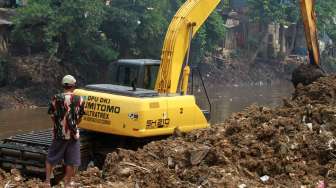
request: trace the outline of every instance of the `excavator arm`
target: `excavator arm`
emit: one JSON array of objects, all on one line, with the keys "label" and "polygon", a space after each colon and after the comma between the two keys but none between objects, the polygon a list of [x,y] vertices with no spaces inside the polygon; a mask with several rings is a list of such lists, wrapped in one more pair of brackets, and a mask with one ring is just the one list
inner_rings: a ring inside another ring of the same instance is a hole
[{"label": "excavator arm", "polygon": [[[180,8],[175,15],[170,24],[165,38],[161,56],[161,63],[158,75],[156,82],[155,89],[160,93],[176,93],[179,83],[182,68],[186,54],[190,46],[190,42],[192,38],[218,4],[219,4],[220,0],[187,0]],[[188,67],[183,72],[187,74],[184,78],[188,77]],[[185,83],[188,81],[184,80],[183,82]]]},{"label": "excavator arm", "polygon": [[300,0],[300,5],[301,13],[303,21],[307,46],[308,51],[309,61],[310,64],[319,66],[320,64],[320,60],[319,47],[318,43],[317,34],[316,17],[314,8],[315,0]]}]

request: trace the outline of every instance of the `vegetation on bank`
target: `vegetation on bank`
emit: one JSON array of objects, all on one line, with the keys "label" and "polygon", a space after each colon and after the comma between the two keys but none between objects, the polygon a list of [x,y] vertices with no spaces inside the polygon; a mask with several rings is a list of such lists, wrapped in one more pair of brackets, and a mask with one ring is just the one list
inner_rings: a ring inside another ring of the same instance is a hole
[{"label": "vegetation on bank", "polygon": [[[159,59],[165,34],[171,19],[184,0],[115,0],[111,1],[61,0],[30,0],[27,6],[16,8],[17,14],[13,19],[14,25],[11,30],[9,41],[10,41],[10,55],[23,55],[46,54],[50,57],[57,57],[63,63],[109,63],[118,58],[148,58]],[[296,42],[295,37],[303,37],[302,30],[297,32],[297,25],[301,25],[298,0],[272,0],[268,1],[260,0],[245,0],[244,11],[239,11],[240,23],[243,27],[249,27],[250,23],[256,23],[261,31],[254,33],[248,31],[247,38],[243,46],[237,46],[235,50],[236,56],[240,57],[248,54],[248,58],[253,60],[267,45],[267,25],[276,23],[280,25],[280,53],[275,55],[276,58],[283,58],[291,54]],[[229,28],[225,27],[229,12],[232,12],[234,0],[223,0],[216,10],[205,23],[192,42],[191,62],[198,63],[208,54],[213,54],[225,48],[224,42],[228,37]],[[316,9],[320,34],[320,38],[327,36],[336,42],[336,4],[331,0],[316,1]],[[5,71],[0,71],[0,80],[3,76]],[[283,49],[283,45],[290,46]],[[331,58],[328,62],[334,62]],[[331,47],[335,49],[335,44]],[[3,68],[4,63],[0,63]],[[293,31],[288,29],[292,27]],[[252,51],[247,53],[243,51]]]},{"label": "vegetation on bank", "polygon": [[[14,20],[14,29],[12,33],[12,42],[19,54],[28,54],[45,52],[71,62],[110,62],[118,57],[129,58],[159,58],[165,33],[172,17],[183,2],[178,0],[174,1],[166,0],[162,1],[152,0],[141,0],[133,1],[117,0],[111,1],[111,4],[101,1],[61,0],[31,0],[27,6],[18,9],[18,13]],[[224,35],[223,18],[215,11],[207,23],[200,32],[193,45],[202,54],[215,48]]]},{"label": "vegetation on bank", "polygon": [[[172,17],[184,1],[180,0],[139,0],[135,1],[131,0],[96,1],[66,0],[31,0],[28,5],[17,9],[17,15],[14,19],[14,27],[11,37],[12,46],[18,54],[48,53],[71,62],[109,62],[118,58],[159,58],[165,33]],[[268,1],[260,0],[246,0],[249,22],[259,23],[262,29],[258,36],[250,35],[246,45],[254,49],[262,46],[263,41],[266,41],[267,26],[272,23],[280,23],[280,31],[294,24],[299,25],[301,21],[300,17],[298,1],[294,0],[279,1],[275,0]],[[225,40],[225,12],[234,7],[229,7],[236,1],[225,0],[210,17],[194,39],[192,47],[192,57],[194,61],[201,61],[196,57],[202,57],[207,52],[212,52],[218,47],[223,47],[223,40]],[[336,42],[336,4],[332,0],[316,1],[318,20],[320,33],[328,35],[332,40]],[[289,48],[283,56],[288,55],[293,49]],[[286,44],[280,41],[280,45]]]}]

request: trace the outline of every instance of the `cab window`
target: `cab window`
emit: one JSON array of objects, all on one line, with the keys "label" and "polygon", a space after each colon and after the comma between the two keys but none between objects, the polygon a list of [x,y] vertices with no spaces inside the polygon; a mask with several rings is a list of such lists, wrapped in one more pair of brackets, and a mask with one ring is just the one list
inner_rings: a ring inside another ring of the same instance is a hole
[{"label": "cab window", "polygon": [[132,82],[137,82],[138,72],[138,67],[136,66],[119,66],[118,70],[117,79],[118,84],[126,86],[131,86]]},{"label": "cab window", "polygon": [[147,89],[154,89],[156,80],[157,79],[157,75],[159,70],[159,65],[147,65],[145,66],[144,79],[144,88]]}]

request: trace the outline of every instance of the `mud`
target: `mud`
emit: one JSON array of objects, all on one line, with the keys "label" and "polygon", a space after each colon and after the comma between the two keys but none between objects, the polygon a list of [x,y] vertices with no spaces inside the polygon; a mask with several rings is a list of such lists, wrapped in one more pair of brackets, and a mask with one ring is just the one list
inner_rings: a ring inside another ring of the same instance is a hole
[{"label": "mud", "polygon": [[[136,151],[119,149],[115,152],[108,154],[103,169],[90,168],[76,176],[74,186],[81,187],[89,186],[94,187],[303,187],[316,187],[318,183],[332,187],[336,187],[336,103],[335,99],[336,89],[336,76],[322,77],[318,81],[306,86],[298,85],[291,99],[285,99],[282,106],[275,108],[268,108],[254,105],[241,112],[233,114],[224,123],[212,126],[208,129],[199,130],[186,134],[176,130],[173,136],[165,140],[152,142]],[[7,181],[15,182],[15,174],[1,173],[0,185],[4,185]],[[39,184],[39,180],[24,181],[20,179],[19,186],[28,187],[32,183]]]},{"label": "mud", "polygon": [[315,81],[319,78],[325,76],[325,74],[318,66],[309,64],[302,64],[295,69],[294,70],[292,74],[292,82],[295,88],[299,83],[300,83],[304,85],[308,85]]},{"label": "mud", "polygon": [[96,83],[94,82],[102,83],[101,79],[102,75],[106,69],[106,66],[98,63],[85,64],[77,63],[68,63],[56,58],[40,54],[42,55],[29,56],[9,57],[6,70],[8,70],[4,82],[0,87],[0,98],[4,100],[0,100],[0,109],[11,109],[34,108],[37,106],[46,106],[52,95],[62,90],[60,81],[64,75],[69,74],[74,75],[77,80],[77,85],[80,87],[90,83]]}]

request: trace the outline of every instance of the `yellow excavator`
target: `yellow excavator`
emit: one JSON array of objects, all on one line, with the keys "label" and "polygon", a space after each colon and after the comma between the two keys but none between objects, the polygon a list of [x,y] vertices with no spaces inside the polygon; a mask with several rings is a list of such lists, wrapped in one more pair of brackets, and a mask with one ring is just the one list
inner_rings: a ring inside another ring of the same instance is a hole
[{"label": "yellow excavator", "polygon": [[[189,54],[191,40],[201,26],[221,0],[187,0],[179,9],[171,21],[165,39],[161,57],[161,61],[148,59],[122,59],[112,64],[109,76],[111,83],[91,85],[75,90],[75,94],[83,96],[85,100],[85,114],[79,126],[84,131],[81,137],[82,162],[90,160],[93,149],[95,160],[99,157],[100,153],[104,154],[119,146],[115,143],[120,143],[127,138],[149,137],[153,139],[158,136],[172,134],[176,128],[185,132],[210,126],[207,120],[209,113],[201,110],[196,104],[194,95],[187,95],[188,81],[190,71],[187,53]],[[50,130],[40,131],[17,135],[3,140],[0,144],[0,167],[4,169],[17,168],[25,173],[44,174],[44,162],[47,150],[52,140]],[[138,141],[131,142],[126,139],[126,145],[132,145]],[[61,167],[56,167],[56,171],[62,171]],[[183,67],[183,76],[179,76]]]},{"label": "yellow excavator", "polygon": [[[136,137],[148,137],[172,134],[176,128],[184,132],[190,131],[196,129],[205,128],[209,125],[205,115],[206,111],[200,110],[195,101],[195,96],[187,94],[188,86],[188,80],[190,72],[188,56],[191,40],[203,23],[221,0],[188,0],[179,9],[170,24],[164,42],[160,61],[144,59],[132,59],[118,60],[113,69],[117,71],[111,75],[111,82],[115,84],[105,84],[89,85],[84,88],[75,91],[76,94],[84,97],[86,103],[85,108],[85,114],[79,128],[91,131],[100,132],[117,135]],[[183,72],[182,76],[179,75]]]},{"label": "yellow excavator", "polygon": [[[88,133],[91,138],[94,132],[99,136],[93,137],[95,141],[101,140],[105,146],[112,146],[116,142],[122,140],[119,136],[137,138],[147,137],[151,138],[164,135],[171,135],[176,129],[185,132],[209,127],[209,112],[198,107],[194,96],[188,94],[188,87],[190,70],[189,63],[189,53],[191,40],[203,23],[219,4],[220,0],[187,0],[180,8],[172,19],[165,37],[161,57],[161,61],[148,59],[122,59],[112,64],[109,76],[110,84],[102,84],[88,85],[74,92],[78,95],[83,96],[85,100],[85,114],[79,126],[85,133],[83,137]],[[44,165],[43,161],[51,141],[51,131],[42,131],[18,135],[3,140],[0,144],[0,168],[10,168],[15,167],[25,171],[44,172]],[[312,0],[301,0],[302,15],[304,18],[308,47],[316,64],[319,62],[316,32],[316,26],[314,17]],[[82,156],[88,156],[92,139],[88,142],[82,141]]]},{"label": "yellow excavator", "polygon": [[[200,110],[195,101],[195,96],[187,94],[188,88],[188,81],[190,70],[188,63],[190,43],[195,34],[209,15],[216,7],[221,0],[188,0],[184,4],[177,12],[170,24],[165,38],[161,56],[161,63],[158,69],[159,61],[149,60],[121,60],[116,64],[114,78],[114,85],[107,84],[103,85],[91,85],[87,86],[83,89],[76,90],[76,94],[83,96],[86,100],[86,113],[80,126],[83,129],[91,131],[102,132],[110,134],[137,137],[148,137],[162,135],[172,134],[175,128],[184,132],[207,127],[208,125],[207,117],[209,117],[206,111]],[[301,11],[306,33],[307,46],[309,53],[310,63],[319,65],[319,51],[317,39],[316,20],[313,0],[300,0]],[[155,87],[153,91],[148,85],[148,81],[151,86],[155,80]]]}]

